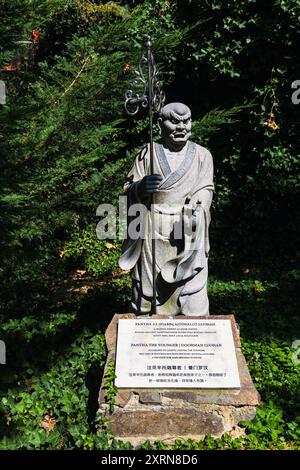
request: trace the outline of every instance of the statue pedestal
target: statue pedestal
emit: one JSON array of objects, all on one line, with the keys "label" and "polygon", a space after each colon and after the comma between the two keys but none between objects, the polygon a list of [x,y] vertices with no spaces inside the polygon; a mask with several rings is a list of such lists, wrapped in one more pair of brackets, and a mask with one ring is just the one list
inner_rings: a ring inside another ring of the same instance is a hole
[{"label": "statue pedestal", "polygon": [[[184,317],[191,320],[200,319],[229,319],[231,323],[241,386],[240,389],[204,389],[162,388],[134,389],[122,388],[117,391],[113,411],[109,411],[111,407],[108,402],[106,384],[107,379],[103,378],[100,389],[99,402],[99,413],[110,420],[109,427],[114,434],[116,439],[131,443],[133,446],[137,446],[148,440],[152,442],[158,439],[168,444],[172,443],[177,439],[188,439],[201,440],[208,434],[218,438],[225,433],[229,433],[234,436],[242,435],[242,430],[237,426],[240,421],[253,419],[256,412],[256,407],[260,402],[260,397],[254,386],[244,357],[241,351],[239,332],[233,315],[212,315],[208,317]],[[117,324],[119,319],[136,319],[135,314],[115,314],[105,333],[108,353],[105,370],[111,362],[115,361],[117,334]],[[158,315],[151,317],[152,320],[170,318]]]}]

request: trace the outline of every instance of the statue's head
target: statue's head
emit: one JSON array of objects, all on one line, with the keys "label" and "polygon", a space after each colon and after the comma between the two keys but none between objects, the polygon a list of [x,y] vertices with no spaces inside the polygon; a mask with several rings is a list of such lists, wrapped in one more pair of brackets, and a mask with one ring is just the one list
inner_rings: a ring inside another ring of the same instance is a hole
[{"label": "statue's head", "polygon": [[185,105],[181,103],[169,103],[163,107],[160,113],[158,120],[158,124],[161,130],[161,134],[163,139],[167,146],[172,148],[179,149],[183,147],[188,140],[191,134],[192,121],[191,118],[191,112],[189,108]]}]

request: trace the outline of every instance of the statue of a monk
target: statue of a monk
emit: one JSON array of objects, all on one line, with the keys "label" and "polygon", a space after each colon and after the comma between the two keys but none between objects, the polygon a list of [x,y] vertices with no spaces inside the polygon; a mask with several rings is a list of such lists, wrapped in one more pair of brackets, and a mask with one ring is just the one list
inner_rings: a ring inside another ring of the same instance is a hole
[{"label": "statue of a monk", "polygon": [[154,227],[156,250],[156,283],[157,295],[156,302],[158,314],[174,316],[179,313],[192,316],[209,315],[209,303],[207,293],[208,260],[209,246],[208,230],[210,221],[210,208],[214,189],[213,180],[213,163],[211,154],[207,149],[189,140],[191,133],[192,122],[190,109],[182,103],[169,103],[162,108],[158,121],[161,132],[161,143],[154,143],[154,173],[150,175],[150,150],[148,144],[140,151],[128,176],[124,189],[128,199],[129,209],[134,204],[144,204],[146,208],[140,236],[134,237],[128,236],[123,245],[123,252],[119,262],[121,269],[131,270],[133,291],[132,300],[132,308],[136,314],[150,314],[153,291],[151,238],[153,229],[151,220],[154,220]]}]

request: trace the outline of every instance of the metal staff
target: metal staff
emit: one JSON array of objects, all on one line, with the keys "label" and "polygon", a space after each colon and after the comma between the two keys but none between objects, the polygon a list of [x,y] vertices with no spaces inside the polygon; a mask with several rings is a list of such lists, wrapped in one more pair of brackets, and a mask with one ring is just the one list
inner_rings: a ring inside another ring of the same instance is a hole
[{"label": "metal staff", "polygon": [[[125,92],[125,110],[128,115],[134,116],[139,112],[141,108],[148,109],[149,123],[150,153],[150,172],[152,176],[154,172],[153,149],[153,117],[154,113],[159,113],[165,101],[165,94],[161,89],[161,85],[158,79],[158,74],[152,50],[152,39],[148,35],[145,47],[147,48],[142,54],[137,69],[135,71],[136,77],[131,83],[131,88]],[[153,291],[152,305],[151,314],[157,314],[156,295],[156,258],[155,241],[154,218],[154,212],[152,209],[154,202],[154,194],[152,194],[151,203],[152,247],[152,269]],[[143,72],[143,66],[147,66],[147,80]],[[140,87],[141,91],[137,91]]]}]

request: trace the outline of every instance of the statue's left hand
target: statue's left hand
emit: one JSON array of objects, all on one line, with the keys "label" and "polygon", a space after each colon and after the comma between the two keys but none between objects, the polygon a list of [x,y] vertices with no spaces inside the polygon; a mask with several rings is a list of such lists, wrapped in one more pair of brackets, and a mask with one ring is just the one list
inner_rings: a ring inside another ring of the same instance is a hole
[{"label": "statue's left hand", "polygon": [[197,224],[197,216],[199,212],[201,209],[201,201],[197,200],[197,201],[192,207],[192,228],[195,229]]}]

